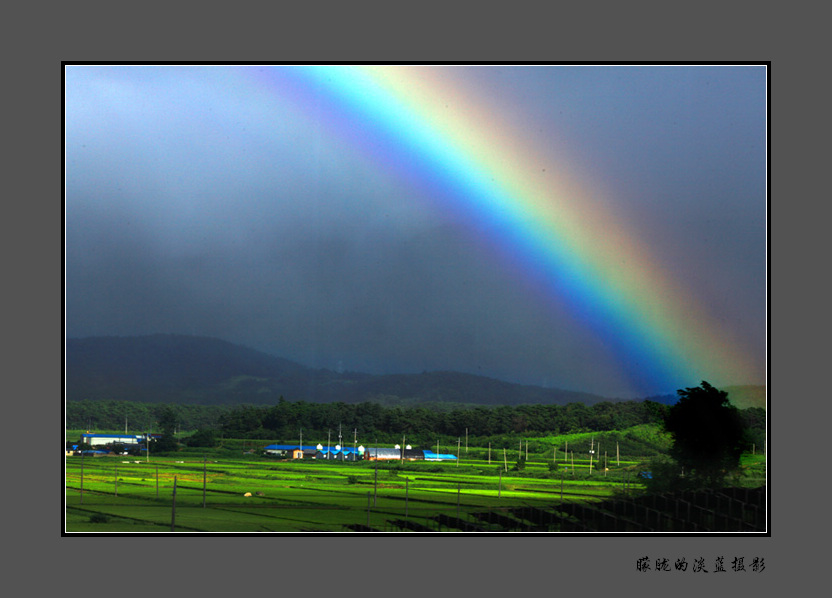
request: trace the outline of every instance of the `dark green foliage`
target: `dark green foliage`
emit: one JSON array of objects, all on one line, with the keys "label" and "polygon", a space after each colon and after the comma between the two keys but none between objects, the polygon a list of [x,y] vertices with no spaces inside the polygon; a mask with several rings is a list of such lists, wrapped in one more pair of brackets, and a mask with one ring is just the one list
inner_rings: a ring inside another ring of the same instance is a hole
[{"label": "dark green foliage", "polygon": [[103,513],[97,512],[90,515],[89,520],[92,523],[106,523],[110,521],[110,517]]},{"label": "dark green foliage", "polygon": [[151,441],[150,450],[152,454],[174,452],[179,448],[179,445],[175,438],[171,435],[163,435],[162,437]]},{"label": "dark green foliage", "polygon": [[[298,443],[302,431],[304,443],[325,442],[330,432],[335,444],[340,424],[343,434],[342,444],[350,446],[356,433],[359,445],[398,444],[406,434],[406,444],[437,450],[437,441],[441,445],[439,452],[457,452],[458,439],[468,436],[472,450],[469,458],[488,459],[487,446],[492,446],[491,459],[502,461],[502,447],[509,447],[509,460],[516,462],[518,441],[528,439],[529,454],[551,459],[553,446],[533,437],[583,432],[598,432],[594,439],[602,445],[597,454],[602,460],[604,450],[612,458],[618,445],[621,455],[649,456],[669,450],[669,434],[659,434],[653,422],[663,419],[669,407],[648,401],[623,401],[597,404],[539,405],[433,409],[424,406],[404,407],[384,407],[376,403],[312,403],[281,400],[270,406],[171,405],[106,401],[67,402],[67,428],[86,430],[90,421],[95,424],[90,431],[124,430],[125,415],[129,418],[130,432],[212,430],[222,445],[228,446],[229,439],[285,443]],[[750,423],[744,441],[746,450],[764,451],[765,438],[765,410],[749,409],[742,412],[743,418]],[[569,442],[569,449],[578,455],[591,449],[588,437],[585,441]],[[151,451],[176,451],[175,441],[166,445],[151,446]],[[191,442],[204,442],[199,435],[182,441],[192,447]],[[606,430],[611,425],[620,426],[615,430]]]},{"label": "dark green foliage", "polygon": [[696,484],[694,480],[689,477],[685,477],[682,466],[675,460],[665,455],[661,455],[653,458],[649,462],[642,464],[641,471],[645,471],[650,473],[650,477],[646,478],[640,478],[639,481],[644,484],[648,491],[656,493],[669,492],[685,489]]},{"label": "dark green foliage", "polygon": [[665,421],[665,429],[674,436],[670,454],[684,470],[687,477],[704,486],[715,486],[720,484],[727,474],[739,469],[739,461],[745,442],[745,428],[739,410],[729,403],[727,392],[718,390],[704,380],[699,387],[677,390],[680,400],[669,411]]},{"label": "dark green foliage", "polygon": [[[126,422],[131,432],[158,432],[161,414],[170,405],[161,403],[145,403],[126,401],[71,401],[66,404],[66,427],[70,429],[91,430],[123,430]],[[201,405],[175,405],[180,429],[190,430],[216,425],[220,415],[230,410],[229,406]]]},{"label": "dark green foliage", "polygon": [[151,452],[172,452],[178,450],[178,443],[175,437],[176,430],[179,423],[179,417],[177,408],[172,405],[167,405],[161,412],[159,418],[159,424],[161,428],[162,437],[152,442]]},{"label": "dark green foliage", "polygon": [[215,431],[211,429],[199,429],[186,440],[187,447],[215,447],[219,444],[219,440]]}]

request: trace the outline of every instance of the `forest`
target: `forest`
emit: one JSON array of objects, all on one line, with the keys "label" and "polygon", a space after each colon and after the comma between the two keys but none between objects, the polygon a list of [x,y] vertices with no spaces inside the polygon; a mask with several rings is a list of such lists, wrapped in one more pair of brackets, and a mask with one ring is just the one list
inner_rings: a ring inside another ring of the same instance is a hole
[{"label": "forest", "polygon": [[[580,403],[561,405],[529,405],[463,408],[447,405],[403,407],[388,407],[369,402],[356,404],[291,402],[281,398],[277,404],[269,406],[190,405],[120,401],[75,401],[66,403],[66,428],[90,430],[127,430],[131,433],[159,431],[173,421],[178,432],[203,431],[210,430],[227,438],[296,441],[301,433],[310,441],[342,433],[343,437],[351,440],[355,434],[379,442],[397,442],[404,435],[411,439],[443,437],[489,437],[501,435],[515,436],[621,430],[642,424],[663,424],[670,406],[648,400],[638,401],[602,402],[590,406]],[[753,407],[740,410],[750,443],[761,445],[765,436],[766,414],[763,408]]]}]

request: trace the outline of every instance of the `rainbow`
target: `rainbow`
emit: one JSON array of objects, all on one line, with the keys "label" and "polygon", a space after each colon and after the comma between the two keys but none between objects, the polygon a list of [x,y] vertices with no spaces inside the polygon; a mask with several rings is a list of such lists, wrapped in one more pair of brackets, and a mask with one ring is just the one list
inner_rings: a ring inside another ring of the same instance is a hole
[{"label": "rainbow", "polygon": [[752,354],[720,324],[719,318],[696,303],[694,293],[672,275],[627,226],[627,215],[617,214],[609,191],[598,186],[564,155],[552,164],[552,151],[517,135],[482,94],[472,95],[448,68],[408,66],[300,66],[257,69],[257,81],[302,107],[324,102],[328,129],[387,172],[428,193],[441,209],[456,211],[497,246],[506,266],[559,302],[567,304],[574,317],[600,337],[620,368],[620,375],[636,393],[650,388],[668,392],[706,380],[716,384],[746,383],[759,377],[761,356]]}]

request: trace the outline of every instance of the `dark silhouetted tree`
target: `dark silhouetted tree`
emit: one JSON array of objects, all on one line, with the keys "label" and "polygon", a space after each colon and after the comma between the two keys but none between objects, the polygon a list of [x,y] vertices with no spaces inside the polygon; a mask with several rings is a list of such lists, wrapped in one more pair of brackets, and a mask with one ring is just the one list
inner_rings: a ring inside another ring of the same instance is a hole
[{"label": "dark silhouetted tree", "polygon": [[186,441],[187,446],[192,447],[216,447],[219,443],[216,433],[213,429],[199,429],[189,437]]},{"label": "dark silhouetted tree", "polygon": [[669,409],[665,422],[665,428],[673,437],[673,445],[670,452],[675,461],[684,468],[685,476],[700,486],[717,486],[723,482],[726,475],[738,469],[744,442],[744,424],[739,410],[729,402],[727,392],[715,388],[704,380],[699,387],[681,389],[677,391],[680,400]]},{"label": "dark silhouetted tree", "polygon": [[161,429],[161,438],[154,441],[151,451],[160,452],[169,452],[177,450],[178,443],[175,437],[176,428],[179,422],[179,416],[176,408],[170,405],[165,405],[159,413],[159,422]]}]

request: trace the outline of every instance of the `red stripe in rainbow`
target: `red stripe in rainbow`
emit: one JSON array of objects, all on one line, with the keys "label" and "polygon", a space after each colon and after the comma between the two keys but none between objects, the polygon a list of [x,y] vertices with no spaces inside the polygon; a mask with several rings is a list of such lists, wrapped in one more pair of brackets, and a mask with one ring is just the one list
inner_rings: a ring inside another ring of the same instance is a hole
[{"label": "red stripe in rainbow", "polygon": [[601,191],[570,175],[575,168],[566,160],[552,166],[551,153],[500,124],[501,118],[483,98],[469,95],[446,68],[407,66],[297,66],[274,69],[268,73],[268,83],[286,98],[294,98],[302,109],[306,102],[326,102],[331,132],[345,138],[383,168],[426,190],[446,208],[460,212],[511,257],[511,264],[547,287],[547,292],[567,300],[576,317],[608,342],[634,392],[668,392],[706,379],[716,384],[748,383],[759,376],[761,358],[740,347],[719,322],[698,305],[689,289],[667,271],[662,263],[628,231]]}]

